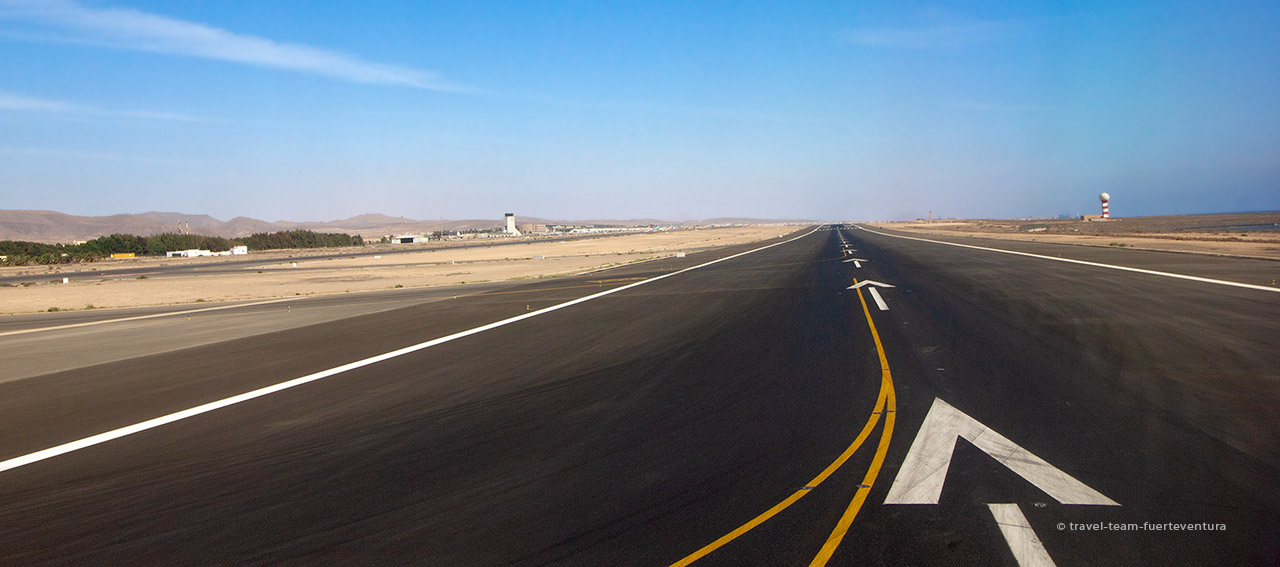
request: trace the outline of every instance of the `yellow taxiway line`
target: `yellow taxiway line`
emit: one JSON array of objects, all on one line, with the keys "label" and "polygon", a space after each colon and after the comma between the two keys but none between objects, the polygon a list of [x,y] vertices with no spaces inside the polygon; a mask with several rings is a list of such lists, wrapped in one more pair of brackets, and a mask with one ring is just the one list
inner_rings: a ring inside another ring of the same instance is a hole
[{"label": "yellow taxiway line", "polygon": [[765,522],[792,505],[821,484],[845,463],[862,445],[874,430],[881,416],[885,417],[885,427],[871,465],[853,500],[811,565],[824,566],[839,545],[866,498],[882,466],[892,434],[896,411],[896,400],[889,364],[860,287],[857,293],[874,340],[881,364],[881,385],[875,406],[861,432],[842,454],[806,485],[766,511],[737,528],[675,563],[670,567],[685,567],[706,556]]}]

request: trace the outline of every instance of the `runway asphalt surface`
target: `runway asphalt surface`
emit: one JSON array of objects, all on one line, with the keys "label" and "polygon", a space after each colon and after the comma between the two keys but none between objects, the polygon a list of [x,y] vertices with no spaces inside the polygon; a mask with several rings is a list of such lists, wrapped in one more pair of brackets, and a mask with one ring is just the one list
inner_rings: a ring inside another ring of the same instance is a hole
[{"label": "runway asphalt surface", "polygon": [[[96,313],[73,328],[53,314],[0,321],[0,564],[193,564],[666,565],[696,559],[695,565],[1118,565],[1277,564],[1280,554],[1280,295],[1266,288],[1277,262],[1040,244],[948,239],[1044,256],[1013,255],[846,226],[804,230],[780,239],[629,266],[583,276],[481,288],[455,298],[439,290],[313,298],[184,314],[155,311]],[[1244,287],[1060,261],[1070,259],[1257,285]],[[38,453],[113,430],[115,439]],[[277,392],[236,396],[300,378]],[[867,279],[895,286],[848,288]],[[225,407],[181,413],[221,399]],[[170,415],[156,427],[130,427]]]}]

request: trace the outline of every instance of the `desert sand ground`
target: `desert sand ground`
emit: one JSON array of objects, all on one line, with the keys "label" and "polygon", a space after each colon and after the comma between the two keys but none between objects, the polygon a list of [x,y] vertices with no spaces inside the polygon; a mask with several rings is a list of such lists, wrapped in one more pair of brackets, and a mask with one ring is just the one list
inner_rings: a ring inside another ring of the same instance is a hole
[{"label": "desert sand ground", "polygon": [[[139,258],[60,267],[53,271],[47,267],[0,268],[0,275],[39,274],[41,284],[0,287],[0,314],[72,310],[272,298],[307,295],[563,276],[716,247],[753,242],[789,233],[799,227],[785,226],[748,226],[742,227],[636,234],[595,239],[553,242],[537,241],[507,246],[479,246],[441,251],[427,245],[418,252],[380,256],[356,256],[339,259],[311,259],[300,251],[251,253],[250,258],[263,260],[243,269],[243,273],[147,278],[102,278],[94,270],[135,267],[143,274],[147,268],[181,262],[212,265],[230,259],[241,260],[246,257],[196,258]],[[379,249],[367,247],[348,251],[372,252]],[[49,283],[67,276],[71,283]],[[326,249],[322,253],[333,254],[335,249]]]},{"label": "desert sand ground", "polygon": [[[1117,218],[1109,221],[1089,222],[1070,219],[995,220],[955,220],[870,223],[874,226],[924,234],[970,236],[986,238],[1120,247],[1276,259],[1280,259],[1280,232],[1273,229],[1280,221],[1280,213],[1240,213],[1242,214],[1188,215],[1152,217]],[[1260,230],[1264,225],[1272,225],[1272,230]],[[1235,231],[1220,227],[1238,227]]]}]

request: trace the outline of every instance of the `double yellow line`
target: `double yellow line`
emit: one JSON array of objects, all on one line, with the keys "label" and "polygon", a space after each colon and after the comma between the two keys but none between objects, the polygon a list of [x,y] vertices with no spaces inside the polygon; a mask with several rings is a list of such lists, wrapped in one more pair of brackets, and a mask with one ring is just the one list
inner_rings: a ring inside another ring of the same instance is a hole
[{"label": "double yellow line", "polygon": [[883,464],[894,427],[896,412],[896,399],[890,370],[886,356],[861,288],[856,290],[876,347],[881,365],[881,385],[874,409],[860,433],[841,455],[806,485],[768,510],[732,531],[675,563],[670,567],[681,567],[689,565],[711,553],[770,519],[796,502],[825,481],[853,455],[871,435],[883,415],[885,426],[871,464],[853,499],[824,544],[811,563],[811,567],[825,566],[840,544],[867,497]]},{"label": "double yellow line", "polygon": [[896,399],[890,370],[883,346],[871,316],[861,288],[856,290],[876,347],[881,365],[881,394],[875,410],[863,433],[868,433],[882,414],[885,418],[885,426],[882,432],[881,439],[871,464],[853,499],[820,551],[811,563],[811,567],[824,566],[834,553],[841,542],[866,499],[884,462],[896,419]]}]

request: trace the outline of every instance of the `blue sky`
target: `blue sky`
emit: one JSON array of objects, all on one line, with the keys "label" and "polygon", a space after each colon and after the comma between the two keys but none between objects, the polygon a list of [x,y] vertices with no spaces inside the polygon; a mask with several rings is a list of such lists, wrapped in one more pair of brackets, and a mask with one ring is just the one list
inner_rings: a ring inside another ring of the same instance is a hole
[{"label": "blue sky", "polygon": [[1280,209],[1280,2],[974,3],[960,5],[899,2],[634,2],[233,2],[0,1],[0,209],[46,209],[90,216],[156,210],[275,220],[331,220],[369,212],[416,218],[497,218],[505,211],[548,218],[699,218],[735,216],[863,220],[937,216],[1016,217],[1095,212],[1099,191],[1108,191],[1117,216]]}]

